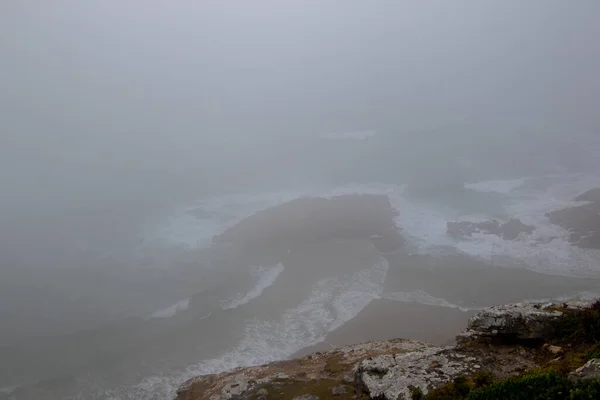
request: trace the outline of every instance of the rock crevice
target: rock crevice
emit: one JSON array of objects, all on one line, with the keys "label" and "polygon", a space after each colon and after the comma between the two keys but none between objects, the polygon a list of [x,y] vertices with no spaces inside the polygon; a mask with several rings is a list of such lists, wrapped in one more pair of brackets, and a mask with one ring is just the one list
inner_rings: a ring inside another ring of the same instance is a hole
[{"label": "rock crevice", "polygon": [[[276,362],[262,366],[241,368],[219,374],[197,377],[185,383],[178,392],[177,400],[253,400],[261,398],[290,400],[304,396],[321,399],[334,397],[341,400],[361,398],[384,400],[411,399],[411,391],[418,390],[425,394],[459,377],[483,371],[500,378],[514,375],[538,366],[534,350],[528,344],[542,344],[553,335],[556,321],[569,311],[585,309],[592,304],[587,302],[554,303],[550,302],[523,302],[515,304],[492,307],[482,311],[470,319],[466,330],[457,336],[457,345],[445,347],[436,347],[422,342],[407,340],[378,341],[343,347],[326,353],[316,353],[301,359]],[[583,379],[598,375],[598,362],[593,360],[571,374],[572,379]],[[550,354],[549,349],[557,346],[546,345],[538,347]]]}]

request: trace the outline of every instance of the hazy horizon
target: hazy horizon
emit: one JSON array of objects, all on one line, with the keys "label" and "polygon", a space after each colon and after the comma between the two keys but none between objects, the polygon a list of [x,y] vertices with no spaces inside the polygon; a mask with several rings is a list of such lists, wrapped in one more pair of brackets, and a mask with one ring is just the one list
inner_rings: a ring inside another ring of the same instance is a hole
[{"label": "hazy horizon", "polygon": [[[236,277],[231,254],[202,247],[215,235],[257,212],[297,198],[368,192],[387,196],[400,216],[399,228],[412,246],[453,247],[472,258],[489,249],[489,242],[472,244],[446,242],[445,222],[461,218],[519,218],[543,225],[545,212],[568,204],[577,193],[596,186],[600,164],[600,52],[598,48],[600,3],[594,0],[567,2],[558,0],[364,1],[146,1],[6,0],[0,7],[0,316],[9,327],[0,333],[0,346],[104,327],[105,323],[143,317],[208,290],[257,291],[246,286],[271,284],[289,272],[288,266]],[[567,244],[537,250],[537,237],[528,242],[494,244],[491,249],[536,272],[577,276],[590,273],[593,256]],[[406,184],[428,193],[424,198],[407,196]],[[560,262],[586,262],[585,267],[560,270]],[[544,225],[545,238],[551,241],[555,232]],[[468,191],[466,186],[479,183],[485,189]],[[267,281],[251,281],[264,272]],[[535,263],[530,252],[540,251]]]}]

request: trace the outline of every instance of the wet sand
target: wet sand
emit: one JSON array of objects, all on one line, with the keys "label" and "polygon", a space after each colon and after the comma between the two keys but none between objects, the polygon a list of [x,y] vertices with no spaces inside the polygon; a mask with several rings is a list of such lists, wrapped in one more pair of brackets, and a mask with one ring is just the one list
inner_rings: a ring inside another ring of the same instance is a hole
[{"label": "wet sand", "polygon": [[[38,351],[9,351],[11,358],[21,360],[3,366],[13,371],[16,363],[22,366],[24,375],[30,363],[36,360],[40,378],[65,377],[56,389],[50,380],[37,387],[52,386],[51,392],[59,395],[79,390],[76,377],[93,375],[103,388],[125,385],[125,391],[145,377],[182,369],[200,361],[222,356],[246,339],[240,359],[228,359],[232,367],[246,363],[252,353],[265,363],[269,357],[284,358],[299,347],[289,340],[304,344],[318,339],[330,322],[318,322],[315,329],[313,319],[347,316],[350,308],[358,309],[351,299],[340,311],[333,302],[345,289],[376,298],[352,319],[328,334],[323,342],[296,352],[294,356],[348,344],[379,339],[402,338],[422,340],[437,344],[448,344],[462,330],[473,311],[462,311],[455,306],[478,307],[516,301],[564,296],[600,287],[597,280],[544,275],[518,268],[497,267],[460,255],[436,256],[408,254],[402,237],[394,223],[395,212],[386,196],[352,195],[323,199],[301,199],[263,211],[239,223],[215,239],[215,246],[209,250],[215,269],[224,275],[220,286],[192,295],[189,309],[173,317],[157,320],[136,319],[38,344],[36,350],[50,349],[42,361],[37,357]],[[253,287],[247,287],[248,266],[271,266],[281,262],[284,268],[274,283],[249,302],[233,310],[222,310],[220,301],[236,294],[245,295]],[[313,301],[313,291],[320,281],[352,280],[355,274],[380,263],[384,257],[389,265],[387,275],[383,269],[381,278],[369,276],[365,286],[342,287],[328,286],[320,291],[325,300]],[[301,310],[291,318],[292,328],[286,325],[285,313],[307,302],[318,310],[308,315]],[[248,321],[258,321],[258,338],[247,338]]]},{"label": "wet sand", "polygon": [[[598,291],[600,280],[596,279],[567,277],[537,273],[516,265],[509,267],[491,265],[467,256],[451,255],[440,257],[429,255],[411,255],[402,251],[384,255],[390,264],[381,298],[374,300],[355,317],[339,328],[329,333],[324,341],[295,353],[293,357],[300,357],[316,351],[325,351],[335,347],[364,341],[403,338],[425,341],[438,345],[452,344],[456,335],[466,327],[469,317],[475,314],[478,308],[532,299],[544,299],[576,296],[581,293]],[[423,304],[419,302],[430,302],[435,304]],[[391,300],[400,297],[403,301]]]},{"label": "wet sand", "polygon": [[454,308],[426,305],[415,303],[404,303],[391,300],[379,299],[373,301],[353,319],[337,329],[329,333],[324,341],[295,353],[292,358],[301,357],[314,352],[330,350],[344,345],[364,342],[374,340],[384,340],[396,338],[412,339],[427,342],[438,345],[450,344],[456,335],[464,329],[469,317],[473,315],[475,311],[464,312]]},{"label": "wet sand", "polygon": [[447,255],[442,257],[429,255],[414,255],[398,253],[386,256],[390,264],[384,291],[388,293],[395,292],[410,292],[417,289],[437,298],[441,298],[453,304],[469,307],[479,307],[521,301],[528,299],[540,299],[574,295],[584,291],[597,291],[600,286],[600,279],[570,277],[538,273],[527,269],[524,265],[499,266],[491,264],[462,255]]}]

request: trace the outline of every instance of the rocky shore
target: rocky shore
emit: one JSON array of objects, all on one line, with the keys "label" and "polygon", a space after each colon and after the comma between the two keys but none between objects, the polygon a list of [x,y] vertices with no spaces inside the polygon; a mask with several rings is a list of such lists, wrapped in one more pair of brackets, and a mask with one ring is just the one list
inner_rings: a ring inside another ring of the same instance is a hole
[{"label": "rocky shore", "polygon": [[[568,339],[564,335],[579,318],[597,323],[600,303],[573,301],[565,303],[539,302],[527,302],[486,308],[471,318],[465,331],[459,334],[455,346],[440,347],[417,341],[398,339],[346,346],[327,352],[318,352],[299,359],[275,362],[267,365],[236,369],[216,375],[201,376],[188,381],[178,391],[176,400],[265,400],[368,399],[391,400],[421,398],[444,385],[465,377],[482,376],[498,379],[521,375],[527,371],[553,366],[560,370],[574,368],[568,378],[574,380],[600,378],[600,363],[598,359],[586,360],[581,341],[570,343],[569,339],[577,337],[577,331],[570,331]],[[599,344],[590,342],[591,348]]]},{"label": "rocky shore", "polygon": [[[466,327],[451,345],[444,347],[443,335],[414,336],[406,325],[419,319],[413,305],[401,331],[397,328],[386,330],[378,320],[397,325],[394,308],[401,308],[393,295],[409,293],[411,279],[420,281],[419,285],[440,298],[453,299],[448,287],[461,288],[460,282],[453,286],[447,282],[468,276],[468,287],[486,291],[472,294],[474,298],[490,297],[488,304],[519,299],[527,293],[532,296],[543,287],[557,287],[557,293],[565,290],[565,282],[550,276],[525,276],[529,271],[499,269],[493,278],[489,269],[475,268],[468,274],[456,274],[452,268],[427,267],[422,260],[399,253],[386,253],[386,258],[391,267],[380,299],[371,303],[378,313],[367,310],[348,325],[328,335],[327,340],[294,355],[299,358],[252,367],[240,368],[214,375],[201,376],[188,381],[177,391],[177,400],[276,400],[371,399],[384,400],[417,399],[467,399],[466,395],[436,397],[437,391],[454,390],[466,381],[468,389],[478,388],[481,382],[499,382],[504,379],[522,377],[530,371],[559,371],[567,382],[599,378],[599,361],[589,357],[600,355],[600,333],[594,331],[591,339],[572,331],[565,337],[565,325],[579,318],[591,318],[586,313],[593,311],[593,320],[599,326],[600,302],[572,302],[561,303],[530,301],[481,309],[443,308],[438,305],[440,326],[445,314],[454,313],[452,321],[464,321],[470,316]],[[291,253],[296,254],[297,242],[315,249],[314,238],[333,237],[368,241],[380,251],[402,247],[403,239],[391,223],[394,213],[387,199],[375,196],[341,197],[330,199],[303,199],[257,215],[216,238],[215,242],[243,243],[244,249],[255,247],[285,249],[274,254],[283,254],[284,264]],[[571,242],[579,247],[596,248],[600,195],[600,190],[595,189],[578,196],[573,207],[552,212],[547,215],[551,222],[571,232]],[[495,235],[507,240],[515,240],[532,234],[536,228],[516,219],[477,222],[461,221],[447,223],[447,233],[456,238],[467,238],[475,234]],[[430,340],[437,344],[407,339],[389,339],[388,333],[400,331],[415,339]],[[363,314],[380,315],[382,310],[389,314],[381,318],[373,317],[371,323]],[[453,301],[459,305],[465,302],[465,291]],[[380,339],[351,346],[349,337],[356,341]],[[440,288],[426,286],[428,282],[445,282]],[[491,295],[502,288],[512,287],[507,293]],[[365,338],[349,332],[372,332]],[[431,280],[422,277],[429,272],[436,275]],[[452,325],[445,322],[445,331],[453,330]],[[410,265],[418,265],[413,274]],[[293,213],[284,208],[293,206]],[[464,268],[464,259],[457,262]]]}]

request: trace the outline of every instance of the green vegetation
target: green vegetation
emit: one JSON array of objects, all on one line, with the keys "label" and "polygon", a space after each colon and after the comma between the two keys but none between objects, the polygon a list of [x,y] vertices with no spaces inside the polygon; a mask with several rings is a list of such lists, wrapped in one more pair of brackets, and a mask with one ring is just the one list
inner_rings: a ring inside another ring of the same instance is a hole
[{"label": "green vegetation", "polygon": [[578,342],[590,344],[596,344],[600,342],[600,300],[594,303],[590,308],[582,310],[564,310],[564,317],[559,319],[556,325],[554,336],[554,341],[573,343]]},{"label": "green vegetation", "polygon": [[589,308],[581,310],[569,310],[565,308],[560,309],[565,315],[556,322],[553,337],[548,340],[551,344],[559,346],[565,349],[566,354],[556,361],[555,356],[542,353],[537,361],[542,365],[545,365],[545,371],[555,370],[564,374],[572,371],[582,365],[591,358],[599,358],[600,354],[600,300],[597,301]]},{"label": "green vegetation", "polygon": [[537,360],[542,367],[534,371],[527,372],[520,376],[497,380],[490,373],[480,372],[468,377],[462,376],[447,384],[432,391],[426,395],[412,394],[413,400],[590,400],[600,399],[600,378],[593,381],[574,382],[568,379],[566,374],[583,365],[590,358],[600,358],[600,301],[597,301],[591,308],[582,310],[569,310],[565,307],[558,309],[565,314],[556,324],[553,337],[548,338],[549,343],[563,348],[565,353],[558,357],[542,350],[538,351]]},{"label": "green vegetation", "polygon": [[[258,391],[263,388],[268,390],[268,400],[288,400],[307,394],[319,397],[321,399],[350,400],[367,400],[368,396],[357,394],[351,385],[346,385],[335,379],[326,379],[305,381],[289,379],[278,379],[265,385],[261,385],[253,390],[253,393],[246,397],[250,400],[258,400]],[[335,396],[332,395],[333,387],[343,386],[346,391],[345,393]]]},{"label": "green vegetation", "polygon": [[567,379],[565,375],[553,371],[535,373],[513,378],[509,378],[478,387],[473,377],[459,377],[452,382],[441,387],[424,396],[421,394],[416,396],[411,390],[412,400],[547,400],[593,400],[600,399],[600,380],[575,383]]},{"label": "green vegetation", "polygon": [[413,385],[409,386],[408,387],[411,397],[411,400],[423,400],[424,398],[424,394],[422,390],[418,387],[412,386]]},{"label": "green vegetation", "polygon": [[589,353],[587,357],[588,359],[599,358],[600,358],[600,344],[596,344]]},{"label": "green vegetation", "polygon": [[470,393],[466,399],[471,400],[491,400],[496,399],[501,400],[553,400],[596,399],[600,398],[600,380],[589,382],[573,383],[564,376],[555,372],[548,372],[546,373],[539,373],[518,378],[509,378],[475,390]]},{"label": "green vegetation", "polygon": [[352,369],[352,366],[344,362],[344,358],[342,354],[335,354],[328,358],[324,367],[324,371],[330,374],[338,374],[343,373]]}]

